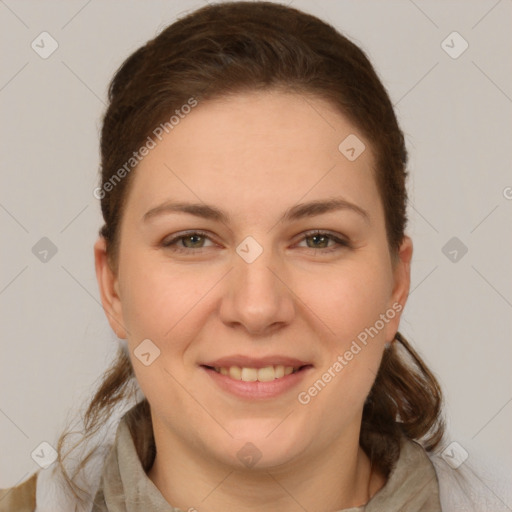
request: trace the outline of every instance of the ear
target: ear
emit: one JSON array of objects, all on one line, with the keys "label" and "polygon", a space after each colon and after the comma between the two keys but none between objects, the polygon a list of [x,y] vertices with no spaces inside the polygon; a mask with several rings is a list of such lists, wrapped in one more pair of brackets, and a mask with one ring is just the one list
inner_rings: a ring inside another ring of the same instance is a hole
[{"label": "ear", "polygon": [[104,237],[100,236],[94,246],[94,251],[96,275],[99,288],[102,305],[110,325],[118,338],[127,339],[127,330],[124,326],[121,301],[117,276],[111,268],[108,259],[106,248],[106,242]]},{"label": "ear", "polygon": [[388,306],[388,312],[385,314],[391,319],[387,325],[388,331],[386,334],[386,341],[391,342],[394,338],[398,329],[401,315],[406,303],[408,297],[410,286],[410,267],[413,250],[412,240],[408,236],[404,236],[398,252],[397,258],[392,262],[393,268],[393,287]]}]

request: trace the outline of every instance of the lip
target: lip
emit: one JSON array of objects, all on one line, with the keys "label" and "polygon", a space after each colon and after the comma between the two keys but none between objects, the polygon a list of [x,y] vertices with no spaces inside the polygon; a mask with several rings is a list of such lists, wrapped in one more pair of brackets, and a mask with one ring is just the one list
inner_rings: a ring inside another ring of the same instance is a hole
[{"label": "lip", "polygon": [[[250,358],[227,358],[223,359],[219,359],[207,365],[200,365],[200,367],[221,390],[242,399],[249,400],[263,400],[275,398],[288,392],[300,384],[313,368],[312,364],[302,363],[296,359],[286,358],[264,358],[255,360]],[[227,375],[223,375],[215,371],[212,367],[242,366],[256,368],[261,368],[272,364],[287,366],[301,367],[298,371],[274,380],[266,382],[247,382],[233,379]],[[267,361],[275,361],[271,364]],[[234,363],[238,360],[238,364]]]},{"label": "lip", "polygon": [[275,366],[279,365],[286,366],[290,366],[296,368],[312,364],[310,362],[304,361],[298,359],[280,355],[261,357],[263,358],[257,358],[241,355],[233,355],[202,363],[200,363],[200,366],[218,367],[228,367],[235,366],[260,369],[269,366]]}]

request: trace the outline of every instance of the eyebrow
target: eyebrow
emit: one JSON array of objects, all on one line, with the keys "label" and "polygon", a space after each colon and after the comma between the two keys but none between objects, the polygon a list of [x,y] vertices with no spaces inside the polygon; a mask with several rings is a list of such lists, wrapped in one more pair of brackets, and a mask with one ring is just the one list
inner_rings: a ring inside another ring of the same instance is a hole
[{"label": "eyebrow", "polygon": [[[334,211],[345,210],[357,213],[368,223],[370,219],[368,212],[359,206],[348,201],[342,198],[334,198],[325,200],[317,200],[298,204],[285,211],[279,222],[288,222],[297,220],[302,218],[316,216]],[[181,202],[167,201],[147,211],[143,216],[142,221],[146,222],[153,218],[164,214],[175,213],[186,213],[207,219],[229,224],[230,220],[229,214],[214,206],[203,203],[189,203]]]}]

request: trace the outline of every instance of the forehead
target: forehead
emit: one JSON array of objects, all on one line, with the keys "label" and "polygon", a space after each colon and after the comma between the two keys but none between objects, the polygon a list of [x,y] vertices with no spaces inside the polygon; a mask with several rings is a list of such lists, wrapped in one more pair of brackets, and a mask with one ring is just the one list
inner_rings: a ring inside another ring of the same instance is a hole
[{"label": "forehead", "polygon": [[[340,194],[348,200],[370,208],[378,195],[373,174],[373,157],[370,146],[358,129],[326,101],[307,95],[267,91],[246,93],[200,103],[157,141],[156,146],[137,166],[131,187],[130,210],[145,210],[170,198],[217,204],[228,209],[241,218],[272,209],[277,213],[302,199],[312,200]],[[346,157],[347,142],[358,152],[365,148],[355,160]]]}]

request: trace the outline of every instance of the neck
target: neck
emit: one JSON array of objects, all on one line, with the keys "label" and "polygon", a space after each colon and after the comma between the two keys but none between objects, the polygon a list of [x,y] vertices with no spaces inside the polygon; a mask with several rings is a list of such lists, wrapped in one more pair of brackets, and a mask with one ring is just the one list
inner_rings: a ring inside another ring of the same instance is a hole
[{"label": "neck", "polygon": [[348,443],[340,439],[334,446],[330,445],[324,452],[294,460],[288,464],[270,468],[254,469],[241,469],[210,460],[189,449],[171,435],[157,428],[155,434],[157,453],[154,463],[148,475],[166,500],[173,506],[185,510],[202,510],[210,512],[218,512],[229,510],[260,512],[267,511],[271,508],[285,512],[304,510],[311,512],[325,512],[364,505],[385,484],[385,478],[375,467],[371,467],[370,461],[358,443],[358,435]]}]

